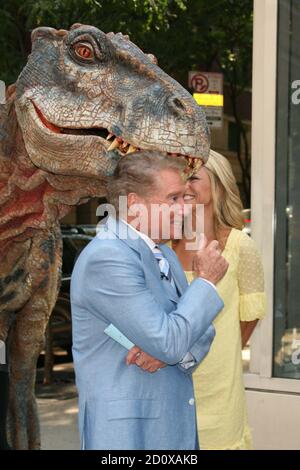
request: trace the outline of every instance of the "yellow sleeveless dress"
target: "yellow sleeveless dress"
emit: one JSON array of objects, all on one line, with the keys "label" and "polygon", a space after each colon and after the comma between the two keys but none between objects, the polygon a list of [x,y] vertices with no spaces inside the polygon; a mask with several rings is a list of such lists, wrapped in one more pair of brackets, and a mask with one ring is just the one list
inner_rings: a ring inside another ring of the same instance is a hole
[{"label": "yellow sleeveless dress", "polygon": [[[266,310],[266,297],[264,291],[264,278],[260,255],[253,240],[240,230],[232,229],[227,240],[223,255],[229,263],[229,268],[225,276],[217,285],[217,290],[224,302],[224,308],[214,321],[216,335],[209,353],[193,374],[193,380],[195,392],[199,440],[201,449],[219,450],[228,449],[241,449],[248,450],[252,449],[252,437],[248,422],[245,393],[243,382],[243,371],[241,349],[241,342],[240,321],[250,321],[263,318]],[[194,279],[194,272],[187,271],[186,276],[189,283]]]}]

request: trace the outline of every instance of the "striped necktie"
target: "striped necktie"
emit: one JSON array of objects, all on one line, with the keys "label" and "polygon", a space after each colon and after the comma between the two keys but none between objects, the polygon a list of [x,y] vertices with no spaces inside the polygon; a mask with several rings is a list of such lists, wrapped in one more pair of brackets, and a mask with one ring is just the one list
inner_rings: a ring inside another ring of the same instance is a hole
[{"label": "striped necktie", "polygon": [[164,278],[168,280],[174,288],[176,288],[174,280],[172,276],[168,260],[165,257],[161,251],[156,245],[154,249],[153,248],[153,253],[158,263],[160,270],[161,274],[161,278],[164,279]]}]

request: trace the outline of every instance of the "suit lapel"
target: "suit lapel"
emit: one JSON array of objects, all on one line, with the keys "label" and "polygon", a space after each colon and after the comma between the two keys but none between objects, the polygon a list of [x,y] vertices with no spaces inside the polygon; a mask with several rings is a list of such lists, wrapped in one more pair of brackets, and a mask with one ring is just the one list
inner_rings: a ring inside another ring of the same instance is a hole
[{"label": "suit lapel", "polygon": [[[161,274],[157,260],[155,258],[153,253],[147,244],[141,239],[140,252],[141,257],[145,270],[146,276],[149,271],[155,275],[155,282],[159,282],[160,288],[162,288],[169,299],[177,303],[179,299],[176,290],[171,284],[168,280],[161,280]],[[151,284],[153,285],[153,281]]]},{"label": "suit lapel", "polygon": [[[176,290],[167,280],[161,280],[161,274],[158,263],[149,247],[142,238],[138,236],[134,230],[131,230],[130,226],[124,223],[120,220],[113,219],[112,217],[109,217],[106,222],[109,229],[116,234],[117,237],[121,239],[134,250],[139,253],[142,262],[144,266],[145,274],[146,278],[148,278],[151,286],[156,290],[158,283],[159,287],[159,292],[162,293],[161,288],[166,295],[167,295],[169,299],[177,303],[179,299]],[[172,275],[174,270],[171,266]],[[178,285],[174,277],[174,282]],[[181,292],[180,288],[177,289]]]}]

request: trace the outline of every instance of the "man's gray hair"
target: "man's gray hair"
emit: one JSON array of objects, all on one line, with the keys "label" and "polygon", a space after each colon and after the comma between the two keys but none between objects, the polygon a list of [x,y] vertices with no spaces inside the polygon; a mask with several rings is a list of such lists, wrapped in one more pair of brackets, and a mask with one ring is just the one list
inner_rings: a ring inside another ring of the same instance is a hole
[{"label": "man's gray hair", "polygon": [[186,168],[186,162],[184,157],[173,157],[149,151],[138,151],[130,154],[120,159],[113,176],[108,179],[107,186],[107,196],[108,202],[114,206],[118,212],[119,196],[126,196],[130,193],[135,193],[141,196],[146,196],[157,187],[157,175],[161,170],[172,169],[179,172],[183,175]]}]

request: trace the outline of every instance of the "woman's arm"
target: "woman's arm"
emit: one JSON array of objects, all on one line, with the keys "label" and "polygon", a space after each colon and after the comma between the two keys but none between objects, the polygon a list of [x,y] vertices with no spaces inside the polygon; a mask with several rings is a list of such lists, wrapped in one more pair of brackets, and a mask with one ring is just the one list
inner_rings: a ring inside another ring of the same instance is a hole
[{"label": "woman's arm", "polygon": [[241,334],[242,344],[242,349],[245,347],[253,332],[259,320],[257,318],[256,320],[250,321],[240,321]]},{"label": "woman's arm", "polygon": [[266,297],[264,289],[264,276],[262,263],[260,254],[253,239],[249,238],[247,234],[242,234],[240,244],[238,270],[238,282],[240,298],[240,303],[239,307],[242,348],[245,347],[259,320],[264,317],[266,310]]}]

